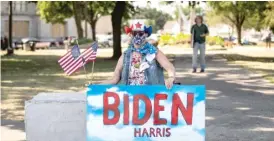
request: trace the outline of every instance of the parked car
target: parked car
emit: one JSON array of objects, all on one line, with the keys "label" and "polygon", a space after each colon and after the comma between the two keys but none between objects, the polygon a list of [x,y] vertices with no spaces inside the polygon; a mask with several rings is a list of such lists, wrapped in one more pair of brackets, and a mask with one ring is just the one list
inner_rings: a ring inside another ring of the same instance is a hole
[{"label": "parked car", "polygon": [[37,42],[40,41],[36,38],[32,37],[28,37],[27,38],[23,38],[20,40],[24,43],[33,42]]},{"label": "parked car", "polygon": [[42,38],[44,39],[40,39],[39,42],[49,42],[50,43],[49,47],[57,46],[56,41],[56,39],[52,38]]},{"label": "parked car", "polygon": [[23,43],[21,39],[13,39],[14,49],[23,49]]},{"label": "parked car", "polygon": [[61,45],[61,46],[64,45],[64,41],[63,37],[60,37],[56,38],[51,38],[41,39],[38,41],[43,42],[50,42],[50,46],[48,47],[56,47],[57,45],[57,47]]},{"label": "parked car", "polygon": [[112,35],[104,35],[102,36],[98,36],[97,39],[99,46],[99,47],[106,48],[113,46],[113,44]]},{"label": "parked car", "polygon": [[36,42],[38,42],[40,41],[36,38],[32,37],[28,37],[26,38],[22,38],[21,40],[23,43],[23,49],[26,50],[30,50],[34,51],[35,50],[35,46]]}]

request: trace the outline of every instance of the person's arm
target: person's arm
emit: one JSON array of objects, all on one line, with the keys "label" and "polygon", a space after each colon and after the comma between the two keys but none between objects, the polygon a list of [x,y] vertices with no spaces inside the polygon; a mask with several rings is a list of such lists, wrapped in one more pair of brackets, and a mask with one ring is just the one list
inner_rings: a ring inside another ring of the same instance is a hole
[{"label": "person's arm", "polygon": [[123,57],[124,55],[122,54],[119,59],[116,66],[113,77],[110,79],[104,81],[99,84],[117,84],[120,80],[120,78],[123,66]]},{"label": "person's arm", "polygon": [[207,37],[209,35],[209,31],[207,26],[205,24],[206,29],[205,33]]},{"label": "person's arm", "polygon": [[171,88],[175,79],[175,69],[173,65],[163,53],[163,51],[162,53],[159,49],[156,55],[156,58],[160,65],[167,71],[168,75],[168,79],[166,80],[166,84],[167,88]]},{"label": "person's arm", "polygon": [[191,40],[190,41],[192,42],[194,34],[194,25],[192,25],[190,33],[191,33]]},{"label": "person's arm", "polygon": [[204,37],[209,35],[209,31],[207,26],[205,25],[204,24],[205,28],[205,33],[200,36]]}]

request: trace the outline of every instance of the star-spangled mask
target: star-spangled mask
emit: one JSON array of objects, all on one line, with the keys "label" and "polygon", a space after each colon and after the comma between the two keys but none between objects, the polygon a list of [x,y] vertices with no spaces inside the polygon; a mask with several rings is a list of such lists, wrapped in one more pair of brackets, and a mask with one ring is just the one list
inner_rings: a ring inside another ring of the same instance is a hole
[{"label": "star-spangled mask", "polygon": [[141,35],[137,34],[133,37],[133,43],[137,45],[140,45],[145,42],[146,39],[146,35],[144,34]]}]

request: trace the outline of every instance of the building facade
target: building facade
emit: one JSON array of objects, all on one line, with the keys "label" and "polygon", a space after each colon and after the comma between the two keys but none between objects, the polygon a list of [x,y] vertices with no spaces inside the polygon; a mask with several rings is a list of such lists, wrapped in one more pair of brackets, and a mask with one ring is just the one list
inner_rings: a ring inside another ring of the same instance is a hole
[{"label": "building facade", "polygon": [[[37,37],[38,35],[37,28],[38,30],[38,21],[39,17],[36,13],[36,8],[35,4],[22,1],[14,1],[13,4],[13,24],[12,22],[13,30],[13,36],[14,38],[31,37]],[[1,2],[1,36],[7,36],[9,31],[8,23],[9,19],[9,2],[7,1],[3,2],[2,0]]]},{"label": "building facade", "polygon": [[[13,24],[12,22],[13,30],[13,38],[18,39],[29,37],[32,37],[40,39],[55,38],[70,36],[74,36],[77,37],[77,31],[74,18],[69,18],[65,20],[65,24],[54,24],[46,23],[44,19],[43,21],[38,14],[36,4],[25,1],[13,1]],[[1,36],[8,36],[9,28],[9,1],[1,1]],[[111,23],[111,16],[104,16],[98,20],[96,28],[96,32],[100,34],[106,34],[112,32]],[[88,23],[82,22],[82,26],[85,34],[87,31],[87,37],[90,38],[92,37],[92,34],[90,26]]]}]

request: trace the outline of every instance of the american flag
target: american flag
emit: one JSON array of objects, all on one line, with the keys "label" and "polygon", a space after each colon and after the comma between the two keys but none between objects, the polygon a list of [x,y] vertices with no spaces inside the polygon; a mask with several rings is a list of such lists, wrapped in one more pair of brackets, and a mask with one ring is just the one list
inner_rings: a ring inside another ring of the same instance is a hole
[{"label": "american flag", "polygon": [[91,61],[95,61],[96,58],[98,45],[97,42],[94,42],[91,46],[84,51],[81,55],[82,56],[84,61],[87,62]]},{"label": "american flag", "polygon": [[58,62],[63,69],[67,75],[70,75],[79,69],[79,68],[83,67],[86,63],[90,61],[94,61],[96,59],[97,49],[98,47],[97,42],[95,42],[87,49],[81,54],[78,45],[76,45],[68,52],[58,60]]}]

